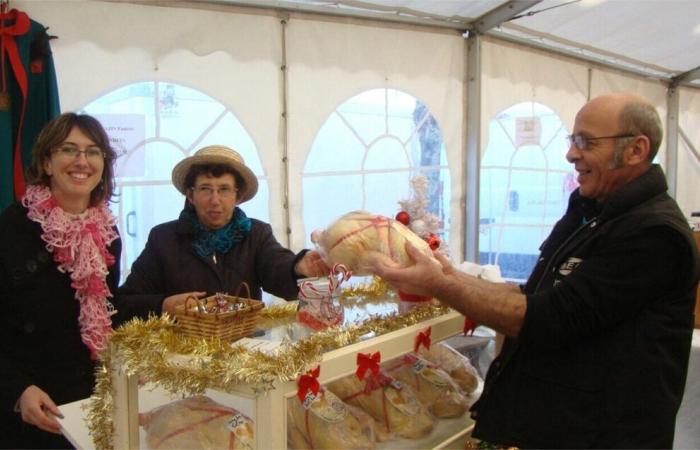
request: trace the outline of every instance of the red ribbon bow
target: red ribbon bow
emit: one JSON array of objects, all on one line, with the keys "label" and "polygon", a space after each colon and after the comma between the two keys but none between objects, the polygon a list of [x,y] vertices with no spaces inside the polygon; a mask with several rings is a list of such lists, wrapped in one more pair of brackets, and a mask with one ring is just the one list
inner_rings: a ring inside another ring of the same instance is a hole
[{"label": "red ribbon bow", "polygon": [[415,339],[414,352],[417,352],[422,344],[426,349],[426,350],[430,350],[431,342],[431,331],[432,327],[429,327],[424,330],[418,333]]},{"label": "red ribbon bow", "polygon": [[306,397],[308,392],[311,391],[314,395],[318,395],[320,389],[320,385],[318,381],[318,378],[320,374],[320,366],[317,365],[315,368],[301,375],[297,383],[298,385],[298,396],[299,400],[303,403]]},{"label": "red ribbon bow", "polygon": [[[30,20],[27,14],[15,9],[6,14],[4,7],[0,14],[0,59],[4,59],[6,53],[14,75],[22,95],[21,109],[15,142],[13,169],[15,195],[18,200],[24,193],[26,188],[24,178],[21,156],[21,132],[23,127],[28,93],[28,79],[14,37],[22,36],[30,30]],[[1,92],[7,92],[7,81],[3,71]],[[5,21],[14,21],[14,25],[5,26]]]},{"label": "red ribbon bow", "polygon": [[372,354],[357,353],[357,363],[358,367],[356,371],[356,375],[360,380],[364,379],[366,373],[369,369],[374,376],[379,375],[381,356],[380,352],[376,352]]},{"label": "red ribbon bow", "polygon": [[463,330],[463,332],[465,336],[468,334],[473,334],[473,333],[475,329],[478,325],[476,321],[466,318],[465,318]]}]

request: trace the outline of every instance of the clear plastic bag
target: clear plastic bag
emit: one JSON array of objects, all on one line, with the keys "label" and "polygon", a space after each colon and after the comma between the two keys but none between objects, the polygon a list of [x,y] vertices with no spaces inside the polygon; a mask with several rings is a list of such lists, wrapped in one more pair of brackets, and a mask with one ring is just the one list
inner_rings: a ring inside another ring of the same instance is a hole
[{"label": "clear plastic bag", "polygon": [[225,448],[247,450],[252,449],[254,445],[254,432],[252,420],[237,410],[220,404],[208,397],[200,395],[178,400],[158,407],[146,413],[139,414],[139,423],[146,432],[146,442],[149,449],[218,449]]},{"label": "clear plastic bag", "polygon": [[288,400],[287,430],[288,434],[288,449],[374,449],[374,422],[367,414],[356,408],[346,404],[331,392],[321,387],[317,396],[305,406],[296,396]]},{"label": "clear plastic bag", "polygon": [[342,216],[324,230],[317,230],[313,232],[311,238],[325,262],[330,266],[340,263],[344,265],[356,275],[371,275],[363,259],[371,252],[377,252],[390,258],[401,266],[405,267],[414,264],[404,249],[406,242],[410,242],[418,249],[428,255],[432,255],[429,245],[416,234],[401,223],[393,219],[363,211],[353,211]]}]

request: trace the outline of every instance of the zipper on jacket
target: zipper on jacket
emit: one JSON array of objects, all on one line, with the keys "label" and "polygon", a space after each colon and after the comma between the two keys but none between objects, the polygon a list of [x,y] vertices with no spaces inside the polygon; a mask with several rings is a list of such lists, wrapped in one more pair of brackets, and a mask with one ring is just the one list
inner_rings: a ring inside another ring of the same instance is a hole
[{"label": "zipper on jacket", "polygon": [[589,221],[581,225],[561,244],[557,248],[550,258],[545,267],[536,286],[535,285],[534,293],[538,292],[542,282],[549,271],[553,262],[562,250],[565,247],[583,230],[587,228],[593,228],[597,226],[598,217],[596,216]]}]

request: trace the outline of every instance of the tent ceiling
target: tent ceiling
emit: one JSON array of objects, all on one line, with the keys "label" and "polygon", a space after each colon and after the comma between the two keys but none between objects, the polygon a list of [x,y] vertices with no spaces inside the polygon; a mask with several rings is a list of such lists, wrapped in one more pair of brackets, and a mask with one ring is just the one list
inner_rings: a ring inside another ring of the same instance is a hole
[{"label": "tent ceiling", "polygon": [[687,74],[682,81],[700,85],[700,52],[700,0],[547,0],[536,2],[497,0],[371,0],[353,1],[288,0],[284,1],[260,0],[217,0],[223,3],[364,17],[450,27],[460,29],[474,28],[475,20],[509,4],[517,10],[519,6],[537,3],[518,14],[519,18],[506,22],[488,33],[540,47],[552,48],[568,54],[598,61],[649,76],[669,79]]}]

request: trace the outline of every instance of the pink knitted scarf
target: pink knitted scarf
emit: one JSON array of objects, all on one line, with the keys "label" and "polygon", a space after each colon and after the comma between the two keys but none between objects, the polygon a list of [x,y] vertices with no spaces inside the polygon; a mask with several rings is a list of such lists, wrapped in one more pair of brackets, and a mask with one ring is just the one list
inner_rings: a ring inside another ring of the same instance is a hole
[{"label": "pink knitted scarf", "polygon": [[72,288],[76,291],[75,297],[80,303],[80,313],[78,319],[83,343],[89,348],[93,360],[97,358],[97,353],[105,348],[108,334],[112,331],[110,316],[115,313],[113,305],[106,299],[113,296],[106,282],[107,268],[115,263],[115,258],[107,250],[107,246],[119,236],[114,228],[116,221],[106,203],[98,207],[89,207],[85,214],[77,217],[66,212],[59,206],[48,187],[34,185],[28,187],[22,201],[23,205],[28,208],[28,218],[40,224],[43,232],[41,237],[46,243],[46,249],[52,254],[60,272],[69,274]]}]

